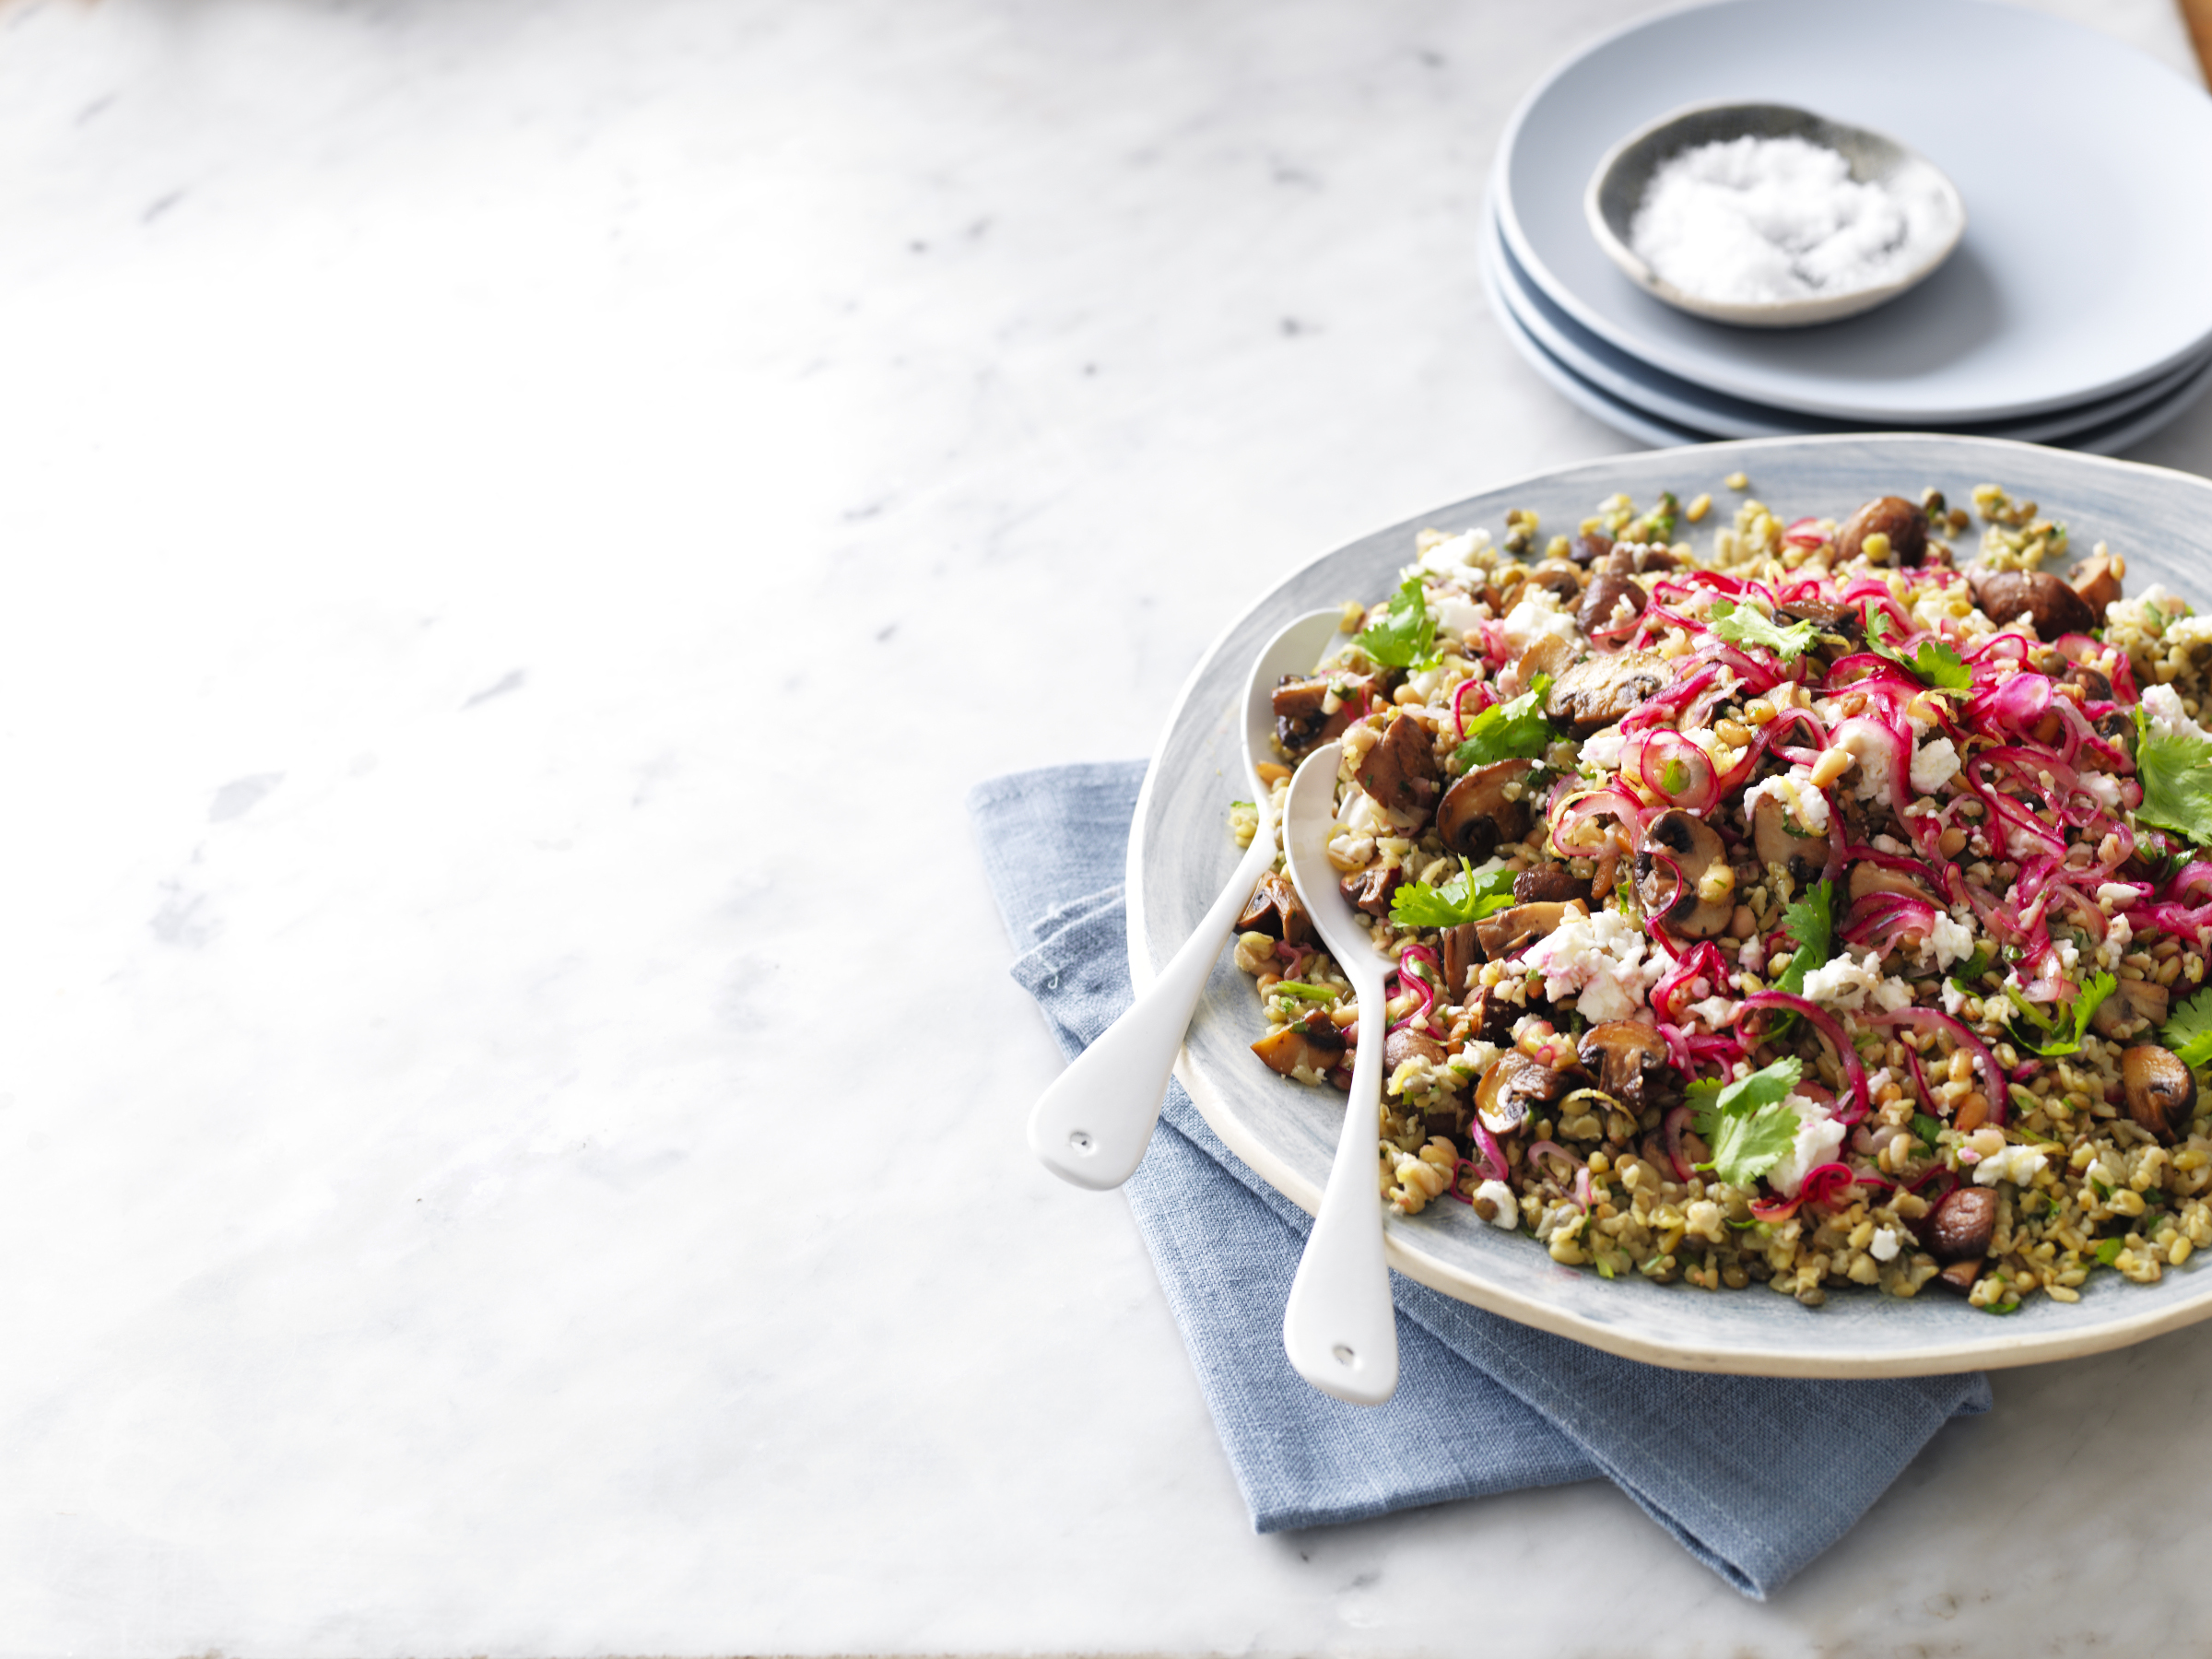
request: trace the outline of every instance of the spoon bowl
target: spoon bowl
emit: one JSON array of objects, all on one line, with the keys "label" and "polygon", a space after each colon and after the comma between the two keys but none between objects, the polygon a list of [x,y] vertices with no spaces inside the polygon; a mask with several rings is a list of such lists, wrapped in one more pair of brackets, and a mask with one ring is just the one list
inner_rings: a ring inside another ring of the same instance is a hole
[{"label": "spoon bowl", "polygon": [[[1592,234],[1610,259],[1645,291],[1679,310],[1741,327],[1787,328],[1835,321],[1870,310],[1898,297],[1933,275],[1956,249],[1967,228],[1964,204],[1955,185],[1934,163],[1886,135],[1782,104],[1726,102],[1697,105],[1672,112],[1628,135],[1601,159],[1584,193],[1584,211]],[[1872,285],[1788,300],[1749,301],[1719,300],[1687,291],[1663,278],[1631,245],[1631,225],[1655,173],[1666,162],[1693,148],[1745,137],[1796,137],[1844,156],[1853,182],[1877,184],[1917,196],[1926,216],[1927,243],[1918,258]]]},{"label": "spoon bowl", "polygon": [[1314,928],[1355,993],[1359,1012],[1358,1041],[1343,1124],[1324,1194],[1289,1295],[1283,1329],[1286,1351],[1299,1375],[1320,1391],[1355,1405],[1380,1405],[1393,1397],[1398,1382],[1398,1352],[1383,1240],[1378,1168],[1379,1112],[1386,1024],[1384,967],[1340,888],[1325,851],[1334,830],[1341,744],[1330,743],[1310,754],[1293,778],[1285,810],[1284,845],[1292,879]]},{"label": "spoon bowl", "polygon": [[1311,674],[1339,627],[1341,613],[1335,609],[1312,612],[1287,625],[1261,652],[1247,680],[1241,711],[1245,777],[1260,818],[1251,844],[1229,881],[1184,945],[1148,984],[1140,985],[1134,1004],[1054,1080],[1033,1107],[1027,1131],[1031,1150],[1049,1169],[1072,1183],[1099,1192],[1118,1187],[1135,1171],[1149,1144],[1173,1066],[1200,994],[1241,911],[1278,854],[1272,792],[1256,771],[1263,759],[1273,761],[1273,691],[1282,676]]}]

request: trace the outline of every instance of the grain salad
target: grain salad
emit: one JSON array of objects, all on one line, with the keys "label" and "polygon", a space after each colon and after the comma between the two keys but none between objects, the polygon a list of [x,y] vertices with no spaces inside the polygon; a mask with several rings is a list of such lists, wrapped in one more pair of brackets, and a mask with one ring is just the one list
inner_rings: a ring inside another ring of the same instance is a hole
[{"label": "grain salad", "polygon": [[[1608,500],[1564,535],[1515,511],[1497,531],[1421,532],[1393,594],[1347,605],[1341,635],[1312,675],[1287,677],[1274,694],[1277,761],[1260,769],[1280,808],[1295,764],[1324,743],[1342,741],[1329,860],[1390,972],[1377,1180],[1398,1214],[1453,1200],[1575,1267],[1716,1289],[1763,1283],[1812,1307],[1846,1284],[1911,1297],[1934,1281],[1999,1314],[2039,1294],[2072,1302],[2100,1268],[2147,1284],[2212,1241],[2212,735],[2204,726],[2212,621],[2154,585],[2127,596],[2123,552],[2073,547],[2065,526],[1992,485],[1972,490],[1973,513],[1935,492],[1870,500],[1843,521],[1777,516],[1730,477],[1734,518],[1703,535],[1712,500]],[[1294,1084],[1348,1088],[1358,1015],[1351,991],[1278,865],[1240,918],[1236,954],[1265,1011],[1256,1056]],[[1955,551],[1979,515],[1983,534],[1971,567]],[[1248,843],[1254,809],[1240,803],[1230,825]]]}]

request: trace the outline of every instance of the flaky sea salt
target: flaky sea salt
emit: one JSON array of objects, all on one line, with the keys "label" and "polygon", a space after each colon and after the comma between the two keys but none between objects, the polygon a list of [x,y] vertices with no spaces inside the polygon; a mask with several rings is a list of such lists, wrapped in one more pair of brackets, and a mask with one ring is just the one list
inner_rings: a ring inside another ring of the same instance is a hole
[{"label": "flaky sea salt", "polygon": [[1846,157],[1802,138],[1747,136],[1697,147],[1670,159],[1655,171],[1630,224],[1630,244],[1661,278],[1685,293],[1720,302],[1766,303],[1830,297],[1883,285],[1919,265],[1949,232],[1948,201],[1940,182],[1924,170],[1910,169],[1893,184],[1853,182]]}]

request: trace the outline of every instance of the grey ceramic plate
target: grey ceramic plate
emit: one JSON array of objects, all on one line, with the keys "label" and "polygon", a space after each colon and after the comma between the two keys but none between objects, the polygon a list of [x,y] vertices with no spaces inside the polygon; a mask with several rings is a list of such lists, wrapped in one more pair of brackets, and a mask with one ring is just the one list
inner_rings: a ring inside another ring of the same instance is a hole
[{"label": "grey ceramic plate", "polygon": [[[1633,402],[1610,384],[1584,373],[1578,363],[1554,351],[1548,340],[1526,324],[1500,291],[1510,277],[1497,269],[1493,260],[1484,273],[1504,334],[1524,359],[1571,402],[1628,437],[1659,447],[1699,443],[1723,437],[1767,435],[1689,425],[1677,420],[1677,408],[1659,399],[1641,396]],[[2195,360],[2155,382],[2150,397],[2129,394],[2109,401],[2121,411],[2093,425],[2067,431],[2062,441],[2066,447],[2099,455],[2123,453],[2193,407],[2212,386],[2212,358]]]},{"label": "grey ceramic plate", "polygon": [[[2136,385],[2212,345],[2212,102],[2200,88],[2105,35],[2017,6],[1960,0],[1865,0],[1828,6],[1803,0],[1724,0],[1641,20],[1567,62],[1524,100],[1502,139],[1493,189],[1511,247],[1532,279],[1583,326],[1646,362],[1717,392],[1781,408],[1894,428],[1983,422],[2067,406]],[[1863,316],[1789,333],[1750,332],[1685,314],[1654,299],[1612,264],[1590,234],[1583,212],[1584,186],[1601,158],[1625,134],[1684,103],[1728,100],[1791,102],[1892,135],[1941,166],[1965,197],[1971,224],[1945,266],[1911,292]],[[2001,88],[2028,89],[2094,118],[2014,121],[1993,116]]]},{"label": "grey ceramic plate", "polygon": [[[2137,465],[1984,439],[1879,435],[1744,441],[1612,457],[1500,488],[1365,537],[1290,574],[1220,635],[1184,686],[1154,755],[1135,815],[1127,875],[1132,965],[1141,983],[1186,936],[1237,861],[1225,816],[1241,773],[1238,700],[1253,656],[1282,623],[1301,612],[1388,591],[1418,528],[1499,527],[1508,507],[1533,508],[1551,525],[1575,523],[1615,490],[1646,501],[1664,489],[1718,498],[1699,541],[1727,517],[1724,476],[1743,469],[1757,497],[1785,514],[1844,514],[1869,497],[1936,485],[1959,500],[1985,480],[2034,499],[2066,520],[2082,547],[2102,539],[2129,559],[2131,588],[2156,580],[2196,598],[2212,590],[2212,482]],[[1531,1241],[1486,1227],[1461,1205],[1443,1203],[1386,1227],[1391,1265],[1423,1284],[1499,1313],[1629,1357],[1684,1369],[1772,1375],[1909,1375],[2028,1363],[2115,1348],[2212,1315],[2212,1252],[2147,1288],[2099,1274],[2070,1307],[2037,1298],[2011,1317],[1992,1317],[1933,1291],[1911,1301],[1838,1292],[1816,1311],[1761,1288],[1716,1293],[1635,1279],[1610,1282],[1556,1264]],[[1176,1071],[1211,1126],[1264,1178],[1310,1212],[1318,1206],[1343,1108],[1342,1095],[1279,1079],[1248,1053],[1263,1027],[1249,982],[1225,956],[1209,982]]]},{"label": "grey ceramic plate", "polygon": [[[1581,327],[1548,300],[1514,264],[1493,217],[1484,241],[1484,276],[1498,307],[1552,359],[1591,387],[1662,421],[1694,429],[1698,439],[1800,436],[1865,429],[1866,425],[1794,414],[1717,394],[1644,364]],[[1974,435],[2076,446],[2080,435],[2114,425],[2124,416],[2156,410],[2160,425],[2182,413],[2194,399],[2177,398],[2212,357],[2207,353],[2116,395],[2023,418],[1947,428]]]}]

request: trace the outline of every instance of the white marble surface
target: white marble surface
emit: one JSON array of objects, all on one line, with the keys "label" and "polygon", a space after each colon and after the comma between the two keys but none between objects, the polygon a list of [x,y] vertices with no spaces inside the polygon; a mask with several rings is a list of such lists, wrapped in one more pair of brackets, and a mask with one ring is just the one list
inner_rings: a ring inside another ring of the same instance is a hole
[{"label": "white marble surface", "polygon": [[[0,735],[10,788],[0,901],[0,1653],[86,1655],[1130,1651],[1747,1654],[2183,1652],[2205,1628],[2209,1330],[1998,1382],[1995,1415],[1947,1431],[1862,1527],[1771,1606],[1744,1604],[1601,1484],[1301,1535],[1253,1538],[1127,1213],[1031,1165],[1018,1125],[1059,1059],[1018,989],[966,833],[961,793],[998,770],[1142,752],[1198,647],[1271,572],[1383,522],[1622,441],[1564,406],[1515,360],[1479,300],[1476,208],[1497,131],[1535,75],[1635,4],[743,5],[704,0],[17,0],[0,8]],[[2067,6],[2186,67],[2164,0]],[[2212,471],[2212,405],[2143,453]],[[1999,97],[1959,65],[1928,67],[1930,96]]]}]

